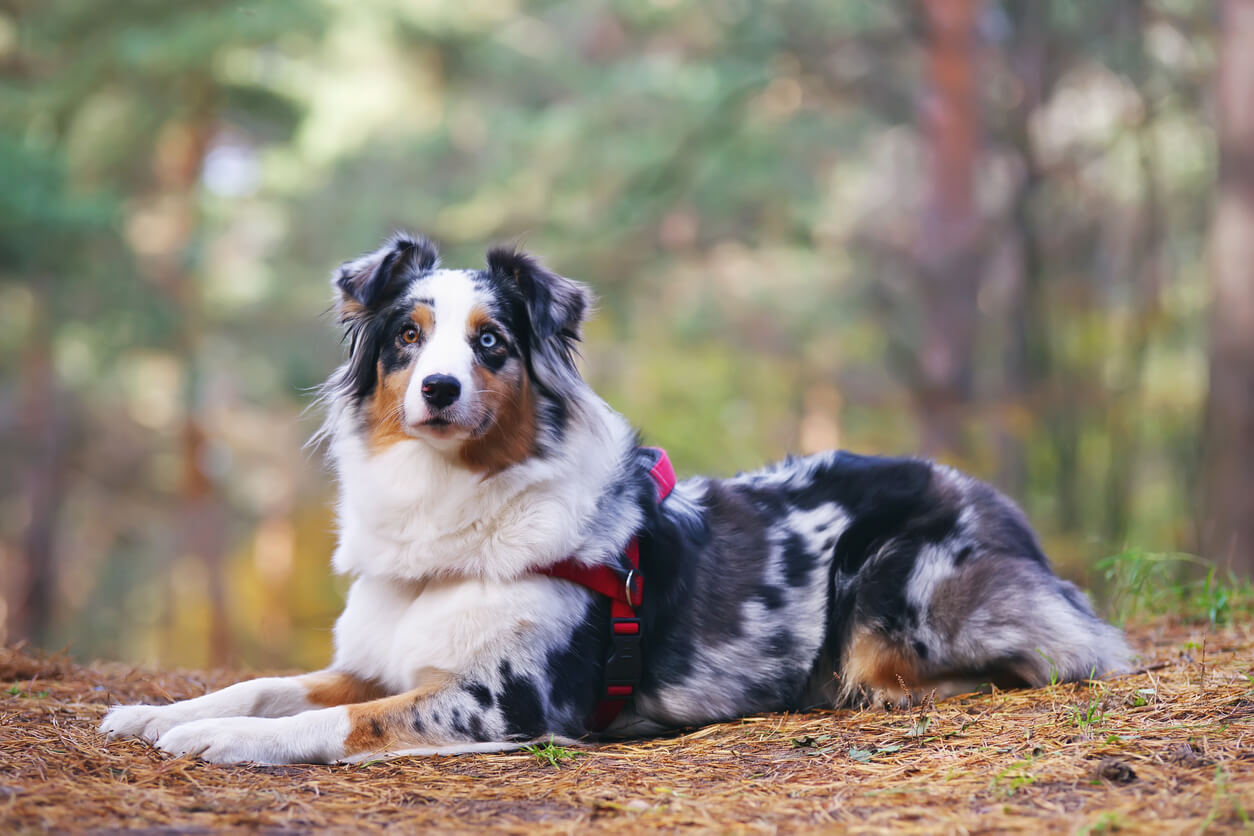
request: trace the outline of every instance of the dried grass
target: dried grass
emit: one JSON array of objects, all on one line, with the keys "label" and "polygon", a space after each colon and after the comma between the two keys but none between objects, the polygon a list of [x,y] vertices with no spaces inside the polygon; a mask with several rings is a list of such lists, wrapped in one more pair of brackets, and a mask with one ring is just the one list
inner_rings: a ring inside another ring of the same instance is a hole
[{"label": "dried grass", "polygon": [[0,655],[0,812],[0,832],[136,828],[184,831],[330,828],[345,831],[432,828],[447,831],[559,832],[668,830],[787,831],[810,829],[872,833],[1068,832],[1194,833],[1254,826],[1254,631],[1246,624],[1216,631],[1160,621],[1132,633],[1147,669],[1115,680],[961,698],[890,713],[871,710],[759,716],[662,739],[591,747],[557,768],[529,753],[406,759],[355,766],[222,767],[165,757],[136,741],[106,742],[94,729],[109,703],[190,697],[235,680],[231,673],[155,673],[113,665],[81,666],[8,648]]}]

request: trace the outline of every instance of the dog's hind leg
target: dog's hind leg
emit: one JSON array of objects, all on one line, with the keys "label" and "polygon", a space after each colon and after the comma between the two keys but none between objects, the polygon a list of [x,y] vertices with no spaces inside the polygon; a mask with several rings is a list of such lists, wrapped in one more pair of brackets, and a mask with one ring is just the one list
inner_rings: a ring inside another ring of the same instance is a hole
[{"label": "dog's hind leg", "polygon": [[385,692],[378,685],[350,674],[330,670],[290,677],[265,677],[242,682],[202,696],[166,705],[113,706],[105,716],[98,730],[111,736],[133,736],[154,742],[173,727],[198,720],[229,717],[284,717],[316,708],[368,701],[383,696]]},{"label": "dog's hind leg", "polygon": [[[860,693],[870,693],[876,702],[905,703],[933,693],[937,699],[968,691],[984,683],[1003,688],[1034,687],[1121,671],[1127,667],[1129,652],[1119,631],[1099,620],[1078,588],[1054,576],[1046,565],[1037,559],[928,544],[909,552],[899,548],[877,558],[890,567],[886,577],[906,580],[893,589],[877,581],[875,560],[866,567],[840,656],[838,672],[843,701],[849,702]],[[909,572],[890,571],[893,560],[910,562]]]}]

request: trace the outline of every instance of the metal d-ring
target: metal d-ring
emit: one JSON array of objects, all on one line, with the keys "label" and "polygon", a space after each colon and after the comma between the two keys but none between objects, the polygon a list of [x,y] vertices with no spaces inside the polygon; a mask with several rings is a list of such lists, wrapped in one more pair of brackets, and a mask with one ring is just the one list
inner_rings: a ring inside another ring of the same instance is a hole
[{"label": "metal d-ring", "polygon": [[634,607],[635,605],[633,600],[632,587],[632,583],[636,575],[636,571],[634,568],[629,570],[625,580],[625,584],[626,602],[628,606]]}]

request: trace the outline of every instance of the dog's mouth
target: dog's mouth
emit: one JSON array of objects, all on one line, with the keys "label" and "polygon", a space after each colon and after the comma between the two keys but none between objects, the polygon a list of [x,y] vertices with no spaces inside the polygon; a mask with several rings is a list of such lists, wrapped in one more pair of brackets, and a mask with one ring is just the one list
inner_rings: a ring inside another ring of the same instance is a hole
[{"label": "dog's mouth", "polygon": [[416,428],[421,435],[436,439],[446,439],[455,433],[459,428],[457,424],[448,418],[436,416],[432,416],[420,422]]},{"label": "dog's mouth", "polygon": [[466,408],[459,404],[438,410],[424,409],[422,413],[413,417],[405,423],[407,435],[443,445],[474,435],[478,416],[476,411]]},{"label": "dog's mouth", "polygon": [[455,416],[437,414],[428,416],[419,421],[409,424],[409,434],[414,437],[442,443],[453,441],[468,431],[463,423],[457,420]]}]

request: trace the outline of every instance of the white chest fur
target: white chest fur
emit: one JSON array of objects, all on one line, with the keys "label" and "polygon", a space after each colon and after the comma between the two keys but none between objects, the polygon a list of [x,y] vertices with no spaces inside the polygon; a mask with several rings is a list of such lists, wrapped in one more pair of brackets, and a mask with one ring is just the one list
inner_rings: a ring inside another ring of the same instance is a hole
[{"label": "white chest fur", "polygon": [[597,500],[614,475],[621,456],[632,444],[631,430],[623,419],[598,400],[587,404],[572,424],[560,451],[551,457],[531,460],[487,478],[461,466],[454,456],[414,439],[398,442],[375,454],[347,425],[349,415],[339,415],[331,452],[340,480],[340,543],[332,562],[337,572],[415,581],[439,575],[499,579],[519,577],[528,570],[581,552]]}]

